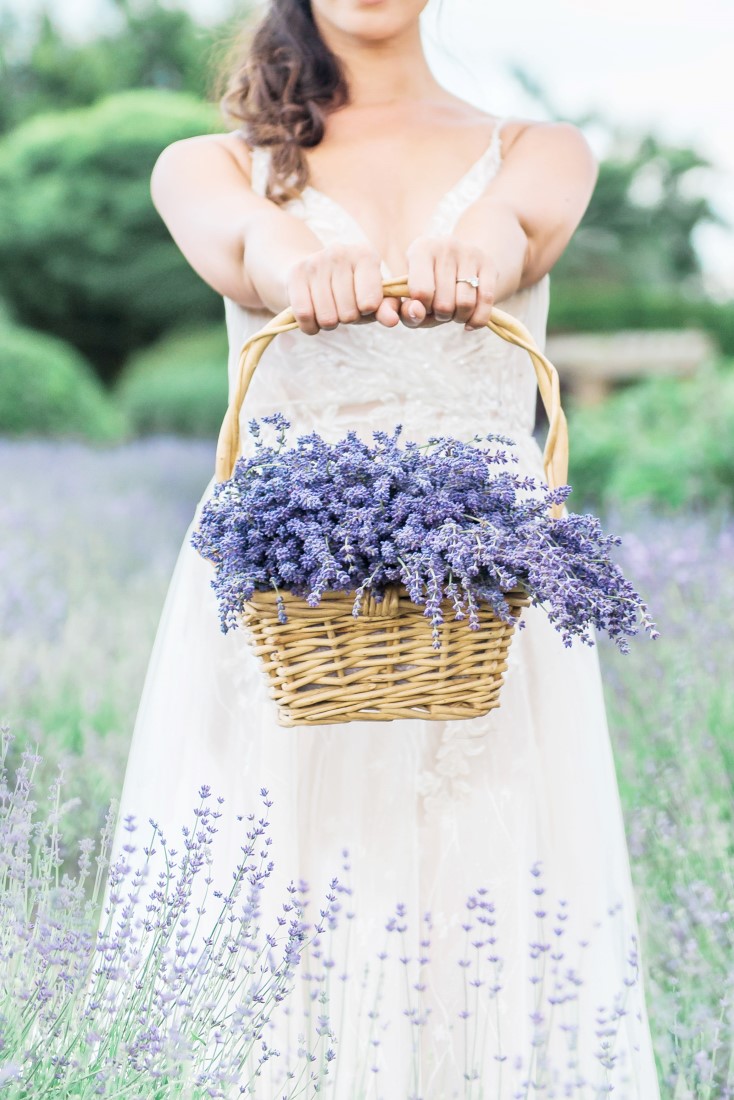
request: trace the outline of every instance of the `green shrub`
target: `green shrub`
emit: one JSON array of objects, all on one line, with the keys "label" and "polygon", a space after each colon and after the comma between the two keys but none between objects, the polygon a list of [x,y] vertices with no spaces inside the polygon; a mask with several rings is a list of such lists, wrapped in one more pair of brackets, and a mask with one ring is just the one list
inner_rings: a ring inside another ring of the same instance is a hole
[{"label": "green shrub", "polygon": [[128,91],[109,96],[90,107],[35,116],[0,140],[0,295],[7,298],[20,323],[57,335],[81,350],[104,380],[113,378],[128,355],[182,322],[221,317],[222,300],[190,267],[171,238],[150,197],[150,173],[161,150],[173,141],[219,129],[216,109],[187,94],[151,89]]},{"label": "green shrub", "polygon": [[117,399],[138,434],[166,433],[197,437],[216,438],[227,407],[228,387],[227,367],[228,349],[225,325],[221,325],[198,330],[185,329],[172,333],[150,348],[133,356],[124,369],[116,388]]},{"label": "green shrub", "polygon": [[613,331],[620,329],[640,329],[700,327],[710,334],[725,355],[734,355],[734,301],[720,303],[662,287],[641,288],[555,280],[552,284],[548,326],[549,332]]},{"label": "green shrub", "polygon": [[608,505],[623,501],[639,501],[675,508],[688,504],[734,503],[734,371],[731,364],[723,361],[705,366],[695,377],[684,379],[651,379],[629,385],[596,407],[568,406],[570,442],[570,463],[569,480],[575,489],[568,505],[576,511],[587,505]]},{"label": "green shrub", "polygon": [[124,414],[116,408],[89,364],[77,351],[59,339],[3,321],[0,325],[0,432],[15,435],[21,434],[81,438],[98,441],[115,441],[126,433],[127,423]]},{"label": "green shrub", "polygon": [[[5,60],[0,69],[0,129],[7,131],[32,115],[91,104],[105,95],[131,88],[166,88],[189,92],[206,99],[214,92],[213,80],[243,18],[233,15],[214,23],[207,17],[205,25],[181,4],[172,5],[166,0],[113,0],[105,5],[107,10],[80,42],[77,35],[70,36],[63,20],[47,12],[22,19],[7,17],[2,26]],[[114,21],[106,17],[114,7]]]}]

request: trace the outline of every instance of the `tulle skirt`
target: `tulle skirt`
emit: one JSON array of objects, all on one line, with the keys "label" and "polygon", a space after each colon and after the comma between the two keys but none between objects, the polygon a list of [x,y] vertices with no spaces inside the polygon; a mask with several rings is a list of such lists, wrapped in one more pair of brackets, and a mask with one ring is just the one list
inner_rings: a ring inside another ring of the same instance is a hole
[{"label": "tulle skirt", "polygon": [[[452,1097],[508,1098],[533,1095],[595,1097],[613,1093],[617,1100],[658,1100],[659,1092],[644,996],[637,912],[596,649],[577,642],[567,649],[540,609],[525,610],[526,628],[515,632],[499,708],[482,718],[460,721],[405,721],[281,728],[256,658],[239,630],[221,633],[211,567],[188,543],[212,481],[202,495],[175,566],[152,652],[129,754],[111,860],[133,839],[138,866],[154,820],[171,846],[185,851],[182,824],[193,830],[201,785],[208,785],[217,831],[209,836],[207,872],[191,888],[210,925],[221,906],[213,891],[228,892],[252,829],[250,876],[236,905],[258,905],[271,965],[287,975],[296,899],[300,902],[301,949],[263,1030],[263,1041],[241,1074],[250,1095],[272,1100],[319,1075],[319,1094],[342,1098],[447,1100]],[[136,834],[127,831],[128,815],[135,815]]]}]

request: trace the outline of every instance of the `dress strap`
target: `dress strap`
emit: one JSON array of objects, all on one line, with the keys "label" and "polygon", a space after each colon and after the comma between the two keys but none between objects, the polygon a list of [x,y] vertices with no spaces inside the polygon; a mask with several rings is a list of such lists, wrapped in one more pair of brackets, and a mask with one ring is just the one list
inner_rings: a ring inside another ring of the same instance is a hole
[{"label": "dress strap", "polygon": [[[259,146],[250,147],[251,161],[251,186],[253,191],[260,196],[264,196],[266,189],[269,172],[270,151],[267,147]],[[247,140],[243,131],[241,129],[236,132],[246,141]]]},{"label": "dress strap", "polygon": [[502,159],[502,153],[501,132],[506,123],[510,120],[508,117],[501,117],[495,125],[490,144],[491,153],[493,158],[496,157],[500,162]]},{"label": "dress strap", "polygon": [[256,194],[263,196],[265,195],[269,172],[270,160],[270,151],[267,147],[255,146],[252,150],[252,176],[251,185]]}]

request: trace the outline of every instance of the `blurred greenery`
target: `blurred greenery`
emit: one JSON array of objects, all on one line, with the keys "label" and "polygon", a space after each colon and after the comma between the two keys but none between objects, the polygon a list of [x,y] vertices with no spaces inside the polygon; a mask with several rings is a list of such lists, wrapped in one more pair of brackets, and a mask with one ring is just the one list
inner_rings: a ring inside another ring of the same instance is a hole
[{"label": "blurred greenery", "polygon": [[599,177],[589,205],[573,239],[573,247],[567,249],[554,268],[556,280],[590,280],[602,284],[615,283],[626,286],[685,286],[689,292],[701,292],[701,265],[693,240],[696,229],[705,224],[723,224],[705,196],[686,194],[691,175],[700,169],[712,166],[696,149],[667,145],[650,133],[633,137],[615,133],[610,154],[599,164]]},{"label": "blurred greenery", "polygon": [[572,121],[583,130],[591,127],[605,131],[610,152],[599,164],[599,176],[590,204],[570,243],[552,271],[548,332],[587,332],[637,329],[702,328],[716,341],[724,357],[703,366],[698,376],[683,379],[656,377],[625,385],[601,404],[587,408],[565,398],[571,442],[569,480],[574,489],[568,505],[573,512],[640,502],[664,509],[734,502],[734,357],[734,331],[734,301],[716,302],[706,295],[704,277],[696,245],[696,233],[703,225],[723,223],[701,191],[710,163],[696,149],[671,146],[649,133],[630,133],[594,111],[569,119],[525,70],[515,66],[514,77],[535,98],[548,118]]},{"label": "blurred greenery", "polygon": [[5,321],[0,321],[0,432],[10,435],[31,435],[65,437],[108,442],[122,438],[128,431],[127,420],[122,410],[118,409],[96,376],[91,366],[77,351],[58,339]]},{"label": "blurred greenery", "polygon": [[35,114],[91,104],[110,93],[127,89],[152,87],[188,92],[202,100],[210,97],[216,81],[217,70],[237,23],[243,19],[243,4],[232,4],[232,14],[212,25],[202,26],[185,8],[165,6],[156,0],[108,0],[97,3],[101,22],[113,24],[84,43],[70,41],[57,25],[50,10],[22,19],[6,10],[0,20],[0,132],[5,132]]},{"label": "blurred greenery", "polygon": [[132,357],[122,373],[115,391],[119,402],[138,435],[161,433],[208,438],[217,437],[227,406],[228,390],[227,360],[228,350],[226,330],[224,324],[196,330],[175,330],[151,347]]},{"label": "blurred greenery", "polygon": [[129,353],[153,341],[184,318],[214,319],[222,317],[222,299],[188,266],[150,200],[149,178],[160,149],[175,140],[217,129],[217,111],[188,94],[154,90],[133,90],[106,97],[92,106],[31,118],[0,140],[0,293],[8,300],[19,322],[63,337],[91,360],[102,379],[112,379]]},{"label": "blurred greenery", "polygon": [[562,278],[556,281],[555,268],[551,274],[551,290],[548,329],[554,332],[606,332],[621,329],[671,329],[683,327],[700,328],[709,333],[725,355],[734,355],[734,301],[720,303],[708,298],[686,292],[678,286],[653,286],[596,282],[589,280]]},{"label": "blurred greenery", "polygon": [[585,408],[566,401],[571,441],[569,480],[574,489],[568,507],[577,512],[589,506],[593,509],[629,502],[652,504],[663,508],[734,503],[734,362],[720,359],[704,365],[695,377],[668,379],[656,377],[623,387],[599,405]]},{"label": "blurred greenery", "polygon": [[705,224],[725,224],[700,189],[702,171],[715,168],[697,149],[664,143],[654,133],[632,132],[594,110],[569,118],[526,70],[514,65],[511,73],[550,119],[571,121],[585,131],[592,126],[606,134],[609,152],[599,165],[599,175],[591,201],[570,244],[553,269],[554,289],[568,283],[579,286],[598,285],[604,294],[611,288],[673,288],[691,297],[704,297],[701,264],[695,245],[695,232]]}]

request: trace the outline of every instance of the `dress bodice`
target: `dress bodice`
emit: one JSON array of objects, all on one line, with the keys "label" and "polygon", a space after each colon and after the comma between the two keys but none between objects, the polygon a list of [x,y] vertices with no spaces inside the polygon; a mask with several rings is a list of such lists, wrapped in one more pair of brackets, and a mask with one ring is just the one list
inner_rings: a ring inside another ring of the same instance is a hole
[{"label": "dress bodice", "polygon": [[[263,355],[245,399],[240,417],[242,450],[249,450],[248,420],[276,411],[285,413],[297,433],[315,429],[332,442],[352,429],[368,441],[374,428],[392,431],[397,423],[404,425],[402,438],[422,442],[432,435],[451,435],[465,440],[494,431],[516,438],[519,457],[528,471],[541,474],[540,452],[532,436],[536,404],[536,377],[528,354],[487,329],[467,333],[461,325],[450,322],[437,327],[411,330],[401,324],[390,330],[378,324],[346,325],[310,336],[297,330],[278,335]],[[502,163],[499,123],[485,152],[441,200],[425,232],[449,235],[464,210],[480,196]],[[331,197],[308,185],[299,197],[286,203],[284,208],[304,221],[325,245],[334,241],[363,242],[366,236],[351,215]],[[541,351],[544,347],[549,297],[549,275],[497,304],[528,327]],[[225,308],[229,342],[229,381],[232,394],[242,342],[272,317],[271,311],[246,309],[225,297]],[[265,193],[269,152],[258,146],[252,153],[252,187],[258,194]],[[403,273],[391,273],[383,262],[383,278]]]}]

